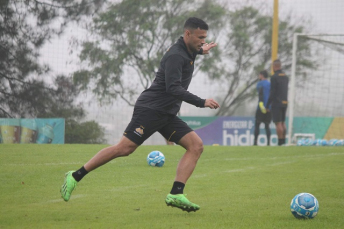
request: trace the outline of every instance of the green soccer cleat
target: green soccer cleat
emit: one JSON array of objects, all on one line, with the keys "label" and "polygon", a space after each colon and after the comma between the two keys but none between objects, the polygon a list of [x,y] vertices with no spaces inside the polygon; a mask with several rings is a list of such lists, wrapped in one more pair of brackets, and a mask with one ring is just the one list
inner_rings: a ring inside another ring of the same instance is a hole
[{"label": "green soccer cleat", "polygon": [[72,175],[72,173],[75,171],[70,171],[66,173],[65,176],[64,184],[62,186],[60,190],[61,196],[64,200],[64,201],[68,201],[70,198],[72,192],[75,188],[77,184],[77,182]]},{"label": "green soccer cleat", "polygon": [[188,212],[194,211],[194,212],[200,209],[200,206],[191,202],[186,198],[184,194],[168,194],[165,200],[165,201],[168,207],[169,206],[176,207]]}]

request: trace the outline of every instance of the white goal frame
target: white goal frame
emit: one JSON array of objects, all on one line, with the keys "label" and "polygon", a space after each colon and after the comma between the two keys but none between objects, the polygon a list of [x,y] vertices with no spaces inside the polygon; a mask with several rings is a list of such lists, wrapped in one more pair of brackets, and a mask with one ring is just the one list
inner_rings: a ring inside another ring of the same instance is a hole
[{"label": "white goal frame", "polygon": [[[296,33],[293,35],[292,54],[292,62],[291,75],[289,88],[290,88],[289,98],[288,109],[289,110],[288,117],[288,135],[287,133],[288,141],[288,145],[293,145],[293,142],[294,136],[292,136],[294,114],[295,84],[296,64],[296,57],[297,47],[298,37],[303,36],[317,36],[321,37],[328,36],[344,36],[344,34],[310,34],[300,33]],[[309,133],[310,136],[314,133]]]}]

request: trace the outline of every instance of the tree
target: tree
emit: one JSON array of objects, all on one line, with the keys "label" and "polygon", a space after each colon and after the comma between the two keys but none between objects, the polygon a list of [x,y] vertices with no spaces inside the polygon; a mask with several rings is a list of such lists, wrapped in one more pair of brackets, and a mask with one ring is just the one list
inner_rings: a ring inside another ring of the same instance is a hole
[{"label": "tree", "polygon": [[68,143],[75,143],[92,144],[96,144],[105,143],[104,134],[104,128],[102,128],[99,124],[94,121],[83,122],[81,123],[77,122],[74,120],[67,120],[66,123],[66,129],[65,142]]},{"label": "tree", "polygon": [[[112,5],[105,11],[96,16],[93,21],[88,27],[90,33],[87,41],[81,41],[82,50],[79,57],[83,67],[78,71],[74,73],[74,79],[81,90],[92,90],[101,102],[109,102],[120,97],[129,104],[133,105],[138,94],[144,89],[150,86],[160,59],[165,51],[176,39],[181,33],[185,15],[196,15],[202,18],[210,24],[210,33],[217,38],[219,45],[196,70],[195,74],[200,71],[206,73],[211,80],[221,86],[219,97],[221,108],[217,110],[216,115],[232,115],[234,111],[246,101],[254,97],[258,70],[269,69],[271,52],[272,17],[253,7],[242,7],[232,11],[226,11],[224,7],[214,1],[192,1],[171,0],[163,2],[156,0],[143,0],[138,2],[133,0],[125,0],[117,4]],[[284,69],[288,70],[291,65],[292,37],[293,33],[305,31],[305,23],[301,20],[294,24],[290,23],[290,17],[280,21],[279,42],[279,54],[283,63]],[[302,68],[316,68],[316,61],[309,56],[309,45],[305,42],[300,42],[298,55]]]},{"label": "tree", "polygon": [[[272,19],[270,15],[265,15],[262,10],[252,7],[243,7],[233,11],[229,11],[225,18],[227,23],[222,42],[227,45],[221,47],[219,55],[213,55],[213,61],[205,63],[202,67],[208,70],[210,77],[216,82],[221,82],[221,93],[219,97],[221,101],[221,107],[217,111],[216,115],[223,116],[232,115],[237,108],[243,104],[256,96],[255,86],[257,82],[257,76],[259,71],[265,69],[270,71],[271,57],[271,47]],[[283,64],[283,69],[287,71],[291,68],[292,48],[292,42],[293,34],[304,32],[306,28],[302,20],[299,20],[297,25],[291,23],[290,17],[280,21],[279,30],[279,57]],[[310,46],[305,40],[299,44],[298,54],[299,56],[300,68],[316,68],[316,60],[309,56]]]},{"label": "tree", "polygon": [[212,33],[216,33],[220,28],[222,23],[222,19],[225,12],[221,6],[209,0],[196,1],[188,0],[169,0],[165,1],[155,0],[124,0],[119,3],[115,4],[109,6],[106,11],[95,16],[93,21],[88,26],[89,33],[86,41],[79,41],[82,47],[80,55],[80,60],[83,67],[78,71],[74,73],[74,79],[81,90],[92,90],[101,102],[109,102],[116,98],[120,98],[127,102],[128,105],[133,105],[139,93],[144,89],[148,88],[154,78],[160,59],[169,46],[173,44],[182,33],[185,20],[190,16],[197,16],[202,18],[210,25]]},{"label": "tree", "polygon": [[[71,143],[98,144],[105,143],[104,134],[104,128],[94,121],[87,121],[85,122],[81,121],[86,115],[85,111],[82,106],[82,104],[75,105],[75,99],[79,94],[79,92],[73,83],[71,77],[59,76],[55,80],[54,85],[57,85],[57,88],[53,90],[48,90],[48,93],[45,99],[46,100],[45,105],[42,110],[39,110],[39,115],[38,117],[42,118],[57,117],[61,117],[65,118],[65,143]],[[32,98],[28,98],[29,101],[34,101],[37,96],[32,96]]]},{"label": "tree", "polygon": [[23,117],[27,118],[36,117],[60,117],[64,118],[68,121],[73,120],[79,120],[86,115],[80,104],[75,105],[75,100],[79,92],[73,85],[71,80],[64,76],[54,76],[48,65],[42,64],[38,62],[39,52],[43,45],[53,37],[62,34],[69,22],[77,22],[84,17],[96,12],[101,8],[103,1],[88,1],[84,0],[80,1],[54,0],[48,1],[26,0],[21,1],[9,0],[4,0],[0,2],[0,117]]},{"label": "tree", "polygon": [[49,4],[48,1],[25,0],[25,1],[4,0],[0,2],[0,106],[0,117],[31,116],[35,116],[39,115],[39,110],[46,105],[47,94],[53,89],[46,83],[45,77],[49,76],[50,70],[48,65],[38,63],[39,51],[42,46],[54,36],[61,34],[69,22],[74,21],[78,21],[82,16],[87,15],[99,9],[100,5],[100,1],[92,1],[88,2],[84,0],[77,4],[78,1],[71,1],[63,0],[61,1],[51,0]]}]

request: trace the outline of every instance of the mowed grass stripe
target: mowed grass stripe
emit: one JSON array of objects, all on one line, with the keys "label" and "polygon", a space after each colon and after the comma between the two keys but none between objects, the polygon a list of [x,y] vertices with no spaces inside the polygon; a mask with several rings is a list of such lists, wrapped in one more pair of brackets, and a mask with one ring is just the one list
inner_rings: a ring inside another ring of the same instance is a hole
[{"label": "mowed grass stripe", "polygon": [[[106,145],[0,145],[0,192],[0,228],[211,228],[341,228],[344,224],[344,199],[342,193],[344,186],[343,178],[344,166],[344,147],[242,147],[206,146],[193,175],[187,183],[185,191],[190,199],[201,206],[201,210],[195,213],[187,213],[166,206],[164,200],[173,183],[177,164],[184,152],[180,146],[142,146],[131,156],[117,159],[88,174],[78,185],[70,201],[66,203],[60,199],[59,189],[62,185],[65,172],[79,168]],[[299,192],[310,192],[318,198],[320,205],[319,215],[313,220],[296,220],[289,211],[289,205],[292,198]],[[149,167],[146,163],[146,157],[151,150],[159,150],[165,154],[167,163],[161,168]]]}]

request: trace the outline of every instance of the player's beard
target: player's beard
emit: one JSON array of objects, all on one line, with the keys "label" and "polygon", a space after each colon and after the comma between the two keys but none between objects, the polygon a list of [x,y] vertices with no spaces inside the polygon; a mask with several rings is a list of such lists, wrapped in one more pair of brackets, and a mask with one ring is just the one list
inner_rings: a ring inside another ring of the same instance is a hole
[{"label": "player's beard", "polygon": [[190,52],[191,50],[192,52],[193,53],[199,52],[200,48],[201,50],[202,45],[192,45],[191,48]]}]

